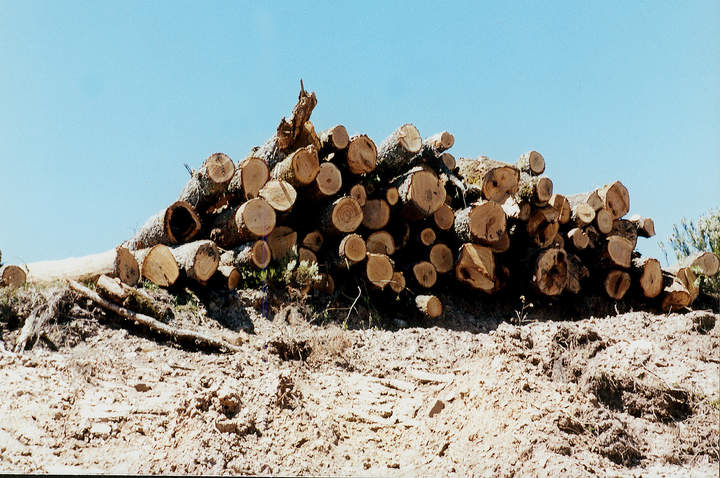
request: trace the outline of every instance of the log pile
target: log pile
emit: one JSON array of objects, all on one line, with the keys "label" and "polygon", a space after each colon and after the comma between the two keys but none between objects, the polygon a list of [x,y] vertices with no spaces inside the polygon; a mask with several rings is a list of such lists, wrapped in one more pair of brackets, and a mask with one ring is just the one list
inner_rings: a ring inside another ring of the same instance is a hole
[{"label": "log pile", "polygon": [[[322,279],[312,287],[327,294],[350,279],[363,281],[372,293],[403,297],[424,316],[431,318],[442,316],[443,304],[435,293],[439,284],[456,284],[482,297],[506,290],[522,295],[531,290],[545,297],[559,297],[599,291],[617,301],[631,294],[666,310],[687,307],[697,296],[694,277],[698,268],[710,276],[718,271],[718,257],[708,253],[688,258],[688,262],[663,271],[657,259],[642,257],[635,250],[638,238],[654,236],[653,219],[629,215],[630,201],[628,190],[619,180],[580,194],[560,194],[545,174],[545,159],[537,150],[524,153],[514,162],[501,162],[485,157],[457,159],[447,151],[454,145],[454,136],[446,131],[423,138],[413,123],[401,126],[377,143],[365,134],[350,135],[341,124],[319,131],[309,119],[317,102],[315,94],[306,92],[303,86],[289,119],[283,118],[273,136],[236,163],[224,153],[211,154],[191,176],[175,201],[152,217],[133,236],[114,251],[107,251],[86,273],[65,278],[97,279],[102,276],[106,296],[118,304],[136,295],[128,292],[140,276],[164,288],[184,279],[232,288],[242,285],[243,271],[265,269],[292,256],[309,263],[317,263]],[[13,274],[0,269],[1,281],[19,281]],[[41,281],[43,272],[38,266],[30,268],[30,275]],[[64,277],[56,271],[52,278]]]}]

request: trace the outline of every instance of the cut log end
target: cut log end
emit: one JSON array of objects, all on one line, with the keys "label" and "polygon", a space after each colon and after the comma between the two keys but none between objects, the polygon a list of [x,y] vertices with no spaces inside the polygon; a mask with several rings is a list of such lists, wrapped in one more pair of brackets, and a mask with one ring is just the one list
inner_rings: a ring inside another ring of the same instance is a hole
[{"label": "cut log end", "polygon": [[324,131],[320,135],[320,139],[323,149],[327,149],[331,151],[335,151],[344,150],[349,145],[349,137],[346,128],[342,125],[337,125]]},{"label": "cut log end", "polygon": [[406,214],[411,219],[419,219],[431,215],[436,211],[445,203],[446,193],[443,182],[438,178],[436,174],[428,170],[419,170],[412,173],[399,188],[401,200],[406,207]]},{"label": "cut log end", "polygon": [[629,268],[631,263],[631,259],[633,248],[633,246],[631,242],[625,238],[618,236],[608,236],[605,251],[605,255],[612,265],[621,268]]},{"label": "cut log end", "polygon": [[255,198],[244,203],[238,208],[235,219],[238,229],[247,231],[251,237],[257,238],[267,236],[274,229],[276,221],[276,216],[275,211],[268,202],[261,198]]},{"label": "cut log end", "polygon": [[644,297],[649,298],[655,298],[662,292],[663,286],[663,281],[661,265],[657,259],[651,258],[641,258],[633,260],[633,268],[640,273],[639,279],[638,283]]},{"label": "cut log end", "polygon": [[317,196],[324,197],[334,196],[342,187],[342,176],[341,172],[337,166],[331,163],[323,163],[320,167],[318,174],[315,180],[314,186]]},{"label": "cut log end", "polygon": [[366,276],[370,284],[382,290],[392,279],[394,271],[393,264],[387,255],[380,254],[367,253],[366,270]]},{"label": "cut log end", "polygon": [[442,314],[442,303],[436,296],[432,295],[418,295],[415,299],[415,303],[419,311],[424,315],[429,318],[434,319],[440,317]]},{"label": "cut log end", "polygon": [[578,227],[583,227],[593,223],[595,219],[596,215],[595,209],[585,202],[582,202],[575,205],[572,211],[571,216],[575,223]]},{"label": "cut log end", "polygon": [[370,199],[372,200],[367,200],[365,205],[362,209],[363,218],[361,224],[371,230],[378,230],[384,228],[388,223],[390,219],[390,207],[384,199]]},{"label": "cut log end", "polygon": [[442,204],[438,210],[433,213],[433,220],[436,226],[442,231],[446,231],[452,228],[454,223],[455,215],[452,208],[446,204]]},{"label": "cut log end", "polygon": [[453,270],[454,263],[452,249],[445,244],[439,243],[432,246],[429,255],[429,259],[438,273],[443,274]]},{"label": "cut log end", "polygon": [[652,218],[644,217],[637,215],[632,215],[629,219],[636,226],[638,234],[641,237],[649,238],[655,236],[655,231],[654,222]]},{"label": "cut log end", "polygon": [[717,274],[720,269],[720,258],[712,252],[704,251],[700,251],[690,255],[679,263],[683,266],[691,268],[698,268],[701,273],[708,276],[713,276]]},{"label": "cut log end", "polygon": [[396,248],[394,240],[391,234],[386,231],[376,231],[368,236],[367,241],[367,251],[372,253],[383,254],[390,256],[394,254]]},{"label": "cut log end", "polygon": [[271,252],[272,259],[277,261],[282,260],[290,254],[294,254],[297,246],[297,232],[291,228],[286,226],[278,226],[268,235],[267,242]]},{"label": "cut log end", "polygon": [[388,204],[388,205],[393,206],[397,204],[399,200],[399,193],[397,188],[395,187],[389,187],[385,192],[385,199]]},{"label": "cut log end", "polygon": [[569,242],[575,250],[583,250],[587,247],[589,243],[589,239],[586,233],[580,228],[576,227],[568,231],[567,235]]},{"label": "cut log end", "polygon": [[546,168],[544,157],[538,152],[533,150],[523,154],[515,165],[522,171],[535,176],[543,174]]},{"label": "cut log end", "polygon": [[604,283],[604,288],[607,295],[611,298],[617,300],[621,300],[625,295],[629,289],[631,284],[631,280],[630,276],[627,272],[619,270],[612,270],[607,273]]},{"label": "cut log end", "polygon": [[366,258],[368,250],[364,239],[359,234],[353,233],[346,236],[341,240],[338,251],[340,259],[347,261],[351,265],[360,262]]},{"label": "cut log end", "polygon": [[437,271],[431,262],[426,261],[422,261],[413,265],[412,270],[413,276],[418,285],[424,288],[430,288],[434,286],[437,281]]},{"label": "cut log end", "polygon": [[394,293],[399,294],[406,288],[406,281],[403,272],[399,271],[395,271],[392,276],[392,278],[388,285],[388,286]]},{"label": "cut log end", "polygon": [[265,200],[276,212],[288,212],[293,206],[297,199],[297,191],[291,184],[283,180],[274,179],[266,182],[256,195]]},{"label": "cut log end", "polygon": [[532,283],[539,292],[548,296],[557,296],[561,294],[567,284],[568,274],[568,270],[567,255],[564,250],[556,248],[551,248],[540,252],[537,259],[535,268],[532,279]]},{"label": "cut log end", "polygon": [[432,150],[436,154],[441,153],[451,148],[454,144],[455,139],[453,135],[448,131],[444,131],[433,135],[425,139],[423,144]]},{"label": "cut log end", "polygon": [[619,219],[629,211],[630,202],[628,190],[619,180],[598,189],[597,194],[602,202],[603,207],[611,213],[613,219]]},{"label": "cut log end", "polygon": [[25,271],[20,267],[13,265],[5,265],[0,267],[0,287],[5,287],[16,288],[22,286],[26,282],[27,276]]},{"label": "cut log end", "polygon": [[599,232],[603,234],[608,234],[612,231],[613,223],[613,215],[608,209],[602,208],[596,212],[595,224]]},{"label": "cut log end", "polygon": [[229,183],[235,172],[235,165],[228,155],[221,153],[214,153],[207,158],[204,164],[208,178],[216,183]]},{"label": "cut log end", "polygon": [[314,230],[305,235],[303,239],[301,245],[317,253],[322,248],[324,241],[324,237],[322,233],[318,230]]},{"label": "cut log end", "polygon": [[377,149],[374,142],[367,135],[359,135],[353,137],[350,141],[347,151],[347,163],[349,170],[352,174],[358,175],[371,172],[375,169],[377,162]]},{"label": "cut log end", "polygon": [[363,210],[355,199],[348,197],[343,197],[333,204],[330,220],[333,228],[342,233],[349,233],[355,231],[363,221]]},{"label": "cut log end", "polygon": [[364,207],[366,203],[367,199],[367,192],[365,187],[361,184],[356,184],[350,188],[349,195],[351,197],[357,201],[360,207]]},{"label": "cut log end", "polygon": [[239,166],[243,193],[245,201],[251,199],[258,197],[260,191],[269,179],[270,173],[267,164],[263,159],[251,156],[242,161]]},{"label": "cut log end", "polygon": [[167,287],[172,285],[177,281],[180,271],[176,260],[170,248],[164,245],[158,244],[148,249],[140,250],[135,252],[135,256],[139,265],[142,277],[161,287]]},{"label": "cut log end", "polygon": [[461,282],[466,284],[475,289],[479,289],[489,293],[494,289],[495,283],[495,265],[493,253],[489,248],[479,245],[466,243],[462,245],[459,252],[459,257],[455,269],[456,278]]}]

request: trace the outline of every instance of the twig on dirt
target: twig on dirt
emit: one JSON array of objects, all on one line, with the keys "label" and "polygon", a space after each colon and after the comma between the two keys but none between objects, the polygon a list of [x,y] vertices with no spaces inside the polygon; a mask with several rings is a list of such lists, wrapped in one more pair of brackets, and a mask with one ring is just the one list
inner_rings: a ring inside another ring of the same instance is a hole
[{"label": "twig on dirt", "polygon": [[[65,294],[61,291],[54,295],[48,301],[47,305],[39,305],[30,315],[25,321],[19,337],[18,338],[14,350],[15,353],[19,353],[26,349],[27,343],[33,341],[40,333],[43,326],[51,319],[57,316],[59,312],[60,305],[65,297]],[[39,311],[45,309],[41,315]]]},{"label": "twig on dirt", "polygon": [[360,286],[358,286],[358,290],[359,292],[357,297],[356,297],[351,305],[344,321],[346,324],[351,314],[353,309],[360,298],[362,294],[362,290],[361,290]]},{"label": "twig on dirt", "polygon": [[118,315],[136,323],[144,326],[155,332],[168,336],[178,341],[183,340],[194,341],[195,343],[205,345],[213,348],[235,352],[241,351],[242,349],[223,340],[219,339],[194,331],[172,327],[149,316],[132,311],[112,303],[102,298],[95,292],[87,288],[75,281],[69,279],[70,288],[104,308],[117,314]]}]

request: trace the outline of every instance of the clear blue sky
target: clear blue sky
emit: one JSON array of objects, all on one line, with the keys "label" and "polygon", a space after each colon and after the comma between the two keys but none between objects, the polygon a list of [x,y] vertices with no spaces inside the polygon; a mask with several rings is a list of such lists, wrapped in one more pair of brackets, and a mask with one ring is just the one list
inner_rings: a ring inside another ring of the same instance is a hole
[{"label": "clear blue sky", "polygon": [[531,148],[544,154],[557,192],[574,194],[620,178],[631,193],[631,212],[654,217],[658,238],[639,240],[641,252],[660,257],[657,244],[683,216],[695,217],[720,204],[720,5],[719,1],[415,2],[262,2],[0,1],[0,245],[5,263],[18,263],[80,255],[106,250],[127,239],[146,218],[175,200],[188,176],[182,163],[197,167],[211,152],[222,151],[237,160],[266,139],[295,102],[300,78],[319,96],[313,120],[319,129],[342,122],[351,133],[365,132],[378,142],[399,125],[412,121],[424,136],[446,129],[456,134],[455,156],[485,155],[509,162]]}]

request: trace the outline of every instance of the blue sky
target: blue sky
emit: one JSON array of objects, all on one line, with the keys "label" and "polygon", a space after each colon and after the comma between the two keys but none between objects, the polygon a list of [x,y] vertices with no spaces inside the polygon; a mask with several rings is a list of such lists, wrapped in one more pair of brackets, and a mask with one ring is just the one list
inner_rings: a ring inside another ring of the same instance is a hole
[{"label": "blue sky", "polygon": [[378,143],[401,123],[413,122],[424,136],[446,129],[455,134],[454,155],[472,157],[482,154],[510,162],[531,148],[544,154],[556,192],[572,194],[620,179],[631,192],[631,212],[654,217],[658,237],[639,241],[641,253],[661,257],[657,244],[682,217],[695,217],[720,204],[720,1],[662,2],[577,1],[559,2],[306,2],[148,2],[0,1],[0,245],[5,263],[19,263],[81,255],[107,250],[130,236],[149,216],[174,201],[188,177],[183,163],[196,167],[212,152],[221,151],[238,160],[267,138],[295,102],[300,77],[319,97],[313,120],[318,129],[342,122],[351,133],[367,133]]}]

